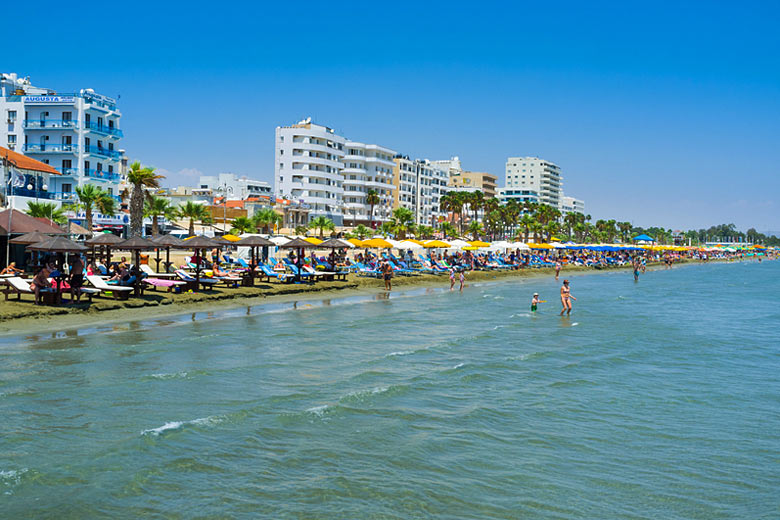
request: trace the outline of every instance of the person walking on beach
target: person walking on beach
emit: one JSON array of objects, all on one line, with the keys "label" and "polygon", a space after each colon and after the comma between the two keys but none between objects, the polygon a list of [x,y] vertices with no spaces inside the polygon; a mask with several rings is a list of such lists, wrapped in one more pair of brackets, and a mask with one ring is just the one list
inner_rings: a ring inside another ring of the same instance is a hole
[{"label": "person walking on beach", "polygon": [[461,270],[459,276],[460,287],[459,291],[462,292],[464,287],[465,279],[465,270]]},{"label": "person walking on beach", "polygon": [[559,274],[562,268],[562,265],[560,259],[557,259],[555,265],[555,279],[558,280],[559,278]]},{"label": "person walking on beach", "polygon": [[382,265],[382,273],[386,291],[392,291],[392,285],[391,281],[393,276],[392,268],[390,267],[389,262],[385,261]]},{"label": "person walking on beach", "polygon": [[563,316],[564,314],[569,315],[572,309],[571,300],[577,300],[571,294],[569,286],[569,281],[565,279],[562,286],[560,291],[562,306],[563,307],[560,315]]},{"label": "person walking on beach", "polygon": [[84,283],[84,277],[83,273],[84,269],[84,265],[79,255],[76,255],[72,261],[70,269],[70,279],[69,279],[71,298],[71,303],[79,301],[82,293],[81,289]]},{"label": "person walking on beach", "polygon": [[454,289],[455,281],[455,272],[454,268],[450,268],[449,276],[450,280],[450,290],[452,290]]}]

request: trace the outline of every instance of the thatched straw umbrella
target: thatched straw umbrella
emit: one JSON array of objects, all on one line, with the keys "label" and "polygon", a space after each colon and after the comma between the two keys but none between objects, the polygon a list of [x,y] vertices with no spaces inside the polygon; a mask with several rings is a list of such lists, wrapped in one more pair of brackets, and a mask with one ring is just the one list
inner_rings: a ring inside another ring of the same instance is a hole
[{"label": "thatched straw umbrella", "polygon": [[141,287],[140,254],[141,251],[149,251],[159,247],[155,243],[142,237],[136,236],[124,241],[117,245],[117,248],[124,250],[132,251],[134,254],[134,265],[133,274],[135,277],[134,287],[135,289],[134,294],[136,297],[141,295]]},{"label": "thatched straw umbrella", "polygon": [[259,236],[249,236],[241,239],[239,242],[235,243],[237,245],[250,247],[251,253],[251,261],[249,274],[250,280],[250,285],[253,285],[254,279],[255,268],[257,265],[257,260],[256,247],[265,247],[276,246],[273,242]]},{"label": "thatched straw umbrella", "polygon": [[208,249],[219,248],[223,246],[211,238],[199,235],[183,241],[183,248],[194,250],[195,256],[198,257],[198,262],[196,262],[196,286],[200,287],[201,257],[202,259],[201,251]]},{"label": "thatched straw umbrella", "polygon": [[109,233],[102,233],[94,235],[93,237],[85,241],[85,245],[91,247],[92,251],[92,260],[95,261],[95,250],[98,246],[103,250],[105,255],[104,260],[106,266],[110,265],[111,253],[111,247],[124,241],[123,239],[112,233],[108,232]]},{"label": "thatched straw umbrella", "polygon": [[170,248],[182,248],[185,243],[180,239],[172,235],[157,235],[150,240],[158,245],[156,257],[156,272],[160,272],[159,265],[161,260],[160,253],[161,246],[165,248],[166,254],[166,260],[164,264],[166,268],[165,273],[169,272],[171,263],[170,260]]},{"label": "thatched straw umbrella", "polygon": [[57,283],[57,296],[58,302],[61,298],[61,286],[64,275],[64,267],[65,255],[69,253],[80,253],[88,251],[87,247],[60,236],[56,237],[50,237],[43,241],[38,243],[29,245],[26,249],[30,251],[57,253],[57,268],[59,272],[55,279]]},{"label": "thatched straw umbrella", "polygon": [[278,246],[281,248],[286,248],[297,249],[296,261],[297,263],[297,271],[295,275],[295,281],[300,283],[301,279],[300,274],[303,264],[302,260],[304,255],[304,250],[319,247],[312,244],[312,243],[300,238],[296,238]]}]

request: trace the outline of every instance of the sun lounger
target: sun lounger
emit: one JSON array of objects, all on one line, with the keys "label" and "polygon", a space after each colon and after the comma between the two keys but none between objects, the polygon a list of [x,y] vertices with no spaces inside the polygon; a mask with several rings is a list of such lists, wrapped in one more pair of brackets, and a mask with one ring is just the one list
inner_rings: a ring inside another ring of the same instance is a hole
[{"label": "sun lounger", "polygon": [[290,275],[283,273],[278,273],[274,271],[268,266],[260,262],[258,266],[259,273],[261,277],[261,280],[264,275],[269,283],[271,278],[275,278],[283,282],[287,282],[292,278]]},{"label": "sun lounger", "polygon": [[146,264],[141,264],[140,268],[143,273],[150,277],[157,278],[171,279],[177,276],[173,273],[160,273],[154,272],[150,266]]},{"label": "sun lounger", "polygon": [[[179,268],[175,273],[182,281],[186,282],[186,290],[198,290],[198,280],[194,277]],[[200,277],[200,286],[205,289],[210,289],[219,283],[218,279]]]},{"label": "sun lounger", "polygon": [[152,290],[156,290],[158,287],[162,288],[166,288],[169,293],[176,287],[186,285],[186,282],[182,281],[177,281],[168,279],[152,278],[145,278],[143,281],[151,286]]},{"label": "sun lounger", "polygon": [[21,300],[21,294],[34,294],[31,284],[17,276],[12,276],[4,279],[5,284],[6,286],[4,290],[5,298],[6,302],[9,298],[9,295],[13,294],[17,294],[17,299]]},{"label": "sun lounger", "polygon": [[130,293],[134,291],[134,287],[122,286],[109,284],[99,276],[93,275],[87,275],[87,279],[91,285],[102,293],[111,293],[115,299],[125,299],[129,297]]}]

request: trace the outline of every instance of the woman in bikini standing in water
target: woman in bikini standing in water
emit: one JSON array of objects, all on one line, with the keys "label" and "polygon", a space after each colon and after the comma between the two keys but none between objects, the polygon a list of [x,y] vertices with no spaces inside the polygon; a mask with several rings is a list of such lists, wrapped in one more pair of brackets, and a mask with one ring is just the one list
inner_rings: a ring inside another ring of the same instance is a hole
[{"label": "woman in bikini standing in water", "polygon": [[562,304],[563,308],[560,314],[562,317],[565,312],[568,316],[573,308],[572,307],[571,300],[577,300],[574,296],[571,295],[569,285],[569,280],[565,279],[562,286],[560,291],[561,299]]}]

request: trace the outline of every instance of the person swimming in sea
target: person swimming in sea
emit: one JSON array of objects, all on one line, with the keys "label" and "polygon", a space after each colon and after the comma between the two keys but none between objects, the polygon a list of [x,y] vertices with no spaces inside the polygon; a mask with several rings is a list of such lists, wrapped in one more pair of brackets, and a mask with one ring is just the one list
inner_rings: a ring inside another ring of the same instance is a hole
[{"label": "person swimming in sea", "polygon": [[539,298],[539,294],[534,292],[533,297],[531,303],[531,312],[536,312],[538,308],[538,304],[542,302]]}]

